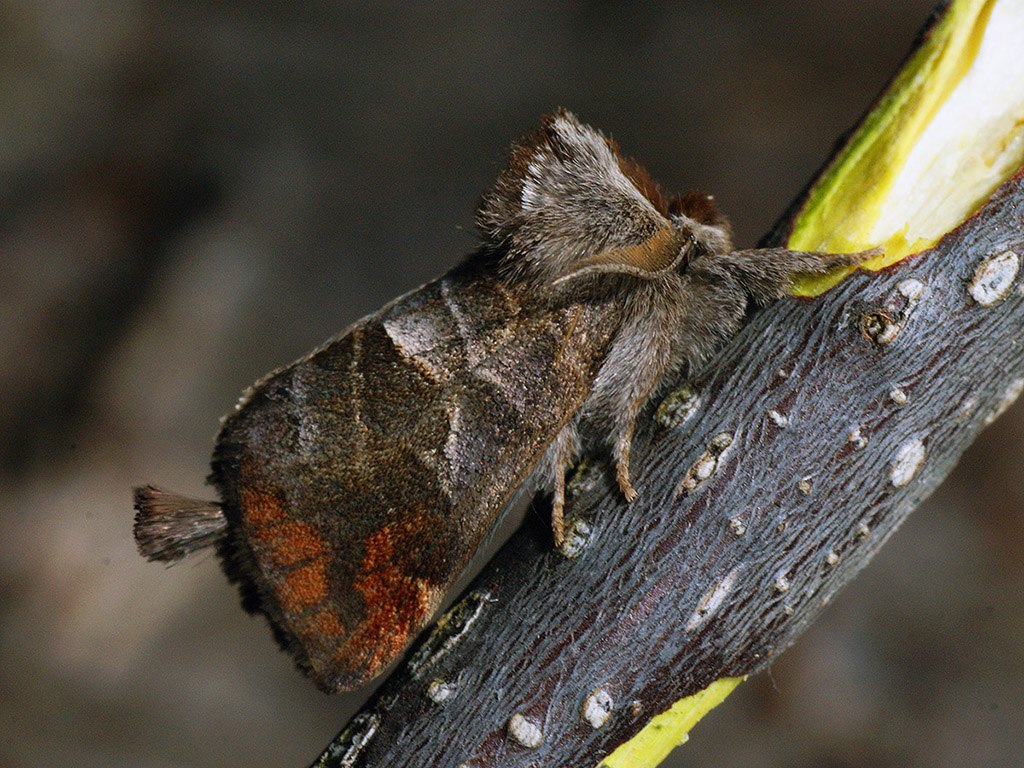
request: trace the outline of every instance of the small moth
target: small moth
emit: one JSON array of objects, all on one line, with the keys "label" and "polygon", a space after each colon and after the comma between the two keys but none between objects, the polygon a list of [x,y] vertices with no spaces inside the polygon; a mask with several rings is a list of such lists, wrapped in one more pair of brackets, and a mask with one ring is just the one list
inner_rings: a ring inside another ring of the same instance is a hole
[{"label": "small moth", "polygon": [[636,415],[669,375],[695,369],[738,330],[750,305],[763,305],[785,294],[793,275],[858,263],[866,254],[834,255],[771,249],[733,251],[727,223],[709,197],[692,193],[670,199],[640,165],[622,156],[614,142],[560,109],[514,146],[508,165],[478,208],[476,220],[482,241],[478,250],[449,272],[365,317],[312,353],[262,379],[244,394],[235,412],[224,420],[214,451],[210,481],[219,492],[220,502],[195,501],[149,486],[135,489],[135,537],[143,556],[173,562],[200,548],[215,545],[227,575],[240,586],[245,609],[265,614],[278,640],[320,688],[331,693],[363,685],[397,657],[426,624],[518,488],[539,488],[551,493],[553,541],[561,545],[565,473],[586,443],[609,441],[618,484],[627,502],[638,495],[630,480],[630,450]]}]

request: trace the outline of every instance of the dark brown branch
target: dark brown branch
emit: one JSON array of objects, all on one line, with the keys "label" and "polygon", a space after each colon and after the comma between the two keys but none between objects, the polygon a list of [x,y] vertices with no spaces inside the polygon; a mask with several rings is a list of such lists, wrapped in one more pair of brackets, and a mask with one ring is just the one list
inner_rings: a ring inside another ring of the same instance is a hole
[{"label": "dark brown branch", "polygon": [[[461,600],[323,755],[323,766],[593,765],[674,702],[723,677],[756,673],[792,642],[918,504],[939,484],[975,437],[1024,387],[1024,290],[1017,268],[1024,250],[1024,174],[1003,185],[982,211],[929,250],[879,274],[857,273],[818,300],[787,299],[758,314],[712,366],[691,400],[675,392],[643,423],[632,462],[641,498],[627,506],[598,460],[578,472],[567,521],[577,523],[579,555],[572,559],[552,549],[550,531],[535,516],[503,547]],[[599,687],[610,694],[614,708],[606,724],[596,729],[580,718],[584,701]],[[539,727],[544,737],[538,747],[528,749],[508,736],[509,720],[517,713]],[[704,457],[710,477],[694,468]]]}]

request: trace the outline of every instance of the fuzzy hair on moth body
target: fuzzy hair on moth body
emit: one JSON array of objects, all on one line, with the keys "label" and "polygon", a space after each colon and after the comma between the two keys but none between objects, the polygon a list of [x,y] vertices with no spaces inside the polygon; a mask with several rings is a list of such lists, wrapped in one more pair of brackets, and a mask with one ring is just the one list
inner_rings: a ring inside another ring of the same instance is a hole
[{"label": "fuzzy hair on moth body", "polygon": [[633,431],[639,410],[670,377],[692,373],[739,330],[749,308],[783,297],[793,276],[855,264],[871,254],[820,254],[777,249],[733,250],[727,222],[708,196],[692,193],[671,197],[611,140],[559,109],[514,146],[507,166],[477,210],[481,247],[447,274],[395,300],[311,353],[261,379],[223,423],[212,461],[211,479],[221,502],[196,501],[148,486],[136,490],[136,542],[147,558],[171,562],[213,544],[230,579],[239,585],[245,609],[264,614],[281,644],[320,688],[333,693],[367,683],[396,658],[428,622],[518,489],[533,485],[551,494],[553,542],[562,546],[566,472],[582,449],[609,442],[619,487],[627,502],[636,497],[629,470]]}]

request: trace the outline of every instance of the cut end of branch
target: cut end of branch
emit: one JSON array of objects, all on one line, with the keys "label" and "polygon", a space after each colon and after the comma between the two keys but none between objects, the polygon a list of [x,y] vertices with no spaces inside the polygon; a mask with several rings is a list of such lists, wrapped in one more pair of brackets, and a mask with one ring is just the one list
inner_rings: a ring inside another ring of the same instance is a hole
[{"label": "cut end of branch", "polygon": [[[1020,55],[1019,32],[1024,26],[1024,0],[956,0],[812,191],[795,222],[787,247],[815,251],[848,252],[881,245],[886,253],[859,266],[874,272],[930,247],[979,209],[995,190],[1024,166],[1024,56]],[[817,296],[853,272],[852,267],[826,275],[801,278],[793,288],[796,295]]]}]

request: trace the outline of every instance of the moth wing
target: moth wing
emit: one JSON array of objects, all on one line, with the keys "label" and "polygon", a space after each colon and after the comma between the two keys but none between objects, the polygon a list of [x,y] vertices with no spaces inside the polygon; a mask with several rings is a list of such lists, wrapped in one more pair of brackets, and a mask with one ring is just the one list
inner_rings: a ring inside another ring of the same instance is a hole
[{"label": "moth wing", "polygon": [[[228,569],[241,584],[247,608],[265,613],[281,642],[322,689],[334,691],[357,687],[382,671],[426,624],[513,493],[588,392],[598,365],[594,351],[615,329],[605,316],[580,317],[601,309],[524,307],[493,278],[469,266],[424,287],[368,319],[314,354],[271,376],[224,425],[214,457],[212,481],[219,487],[232,531],[221,551]],[[569,345],[568,336],[587,330]]]}]

